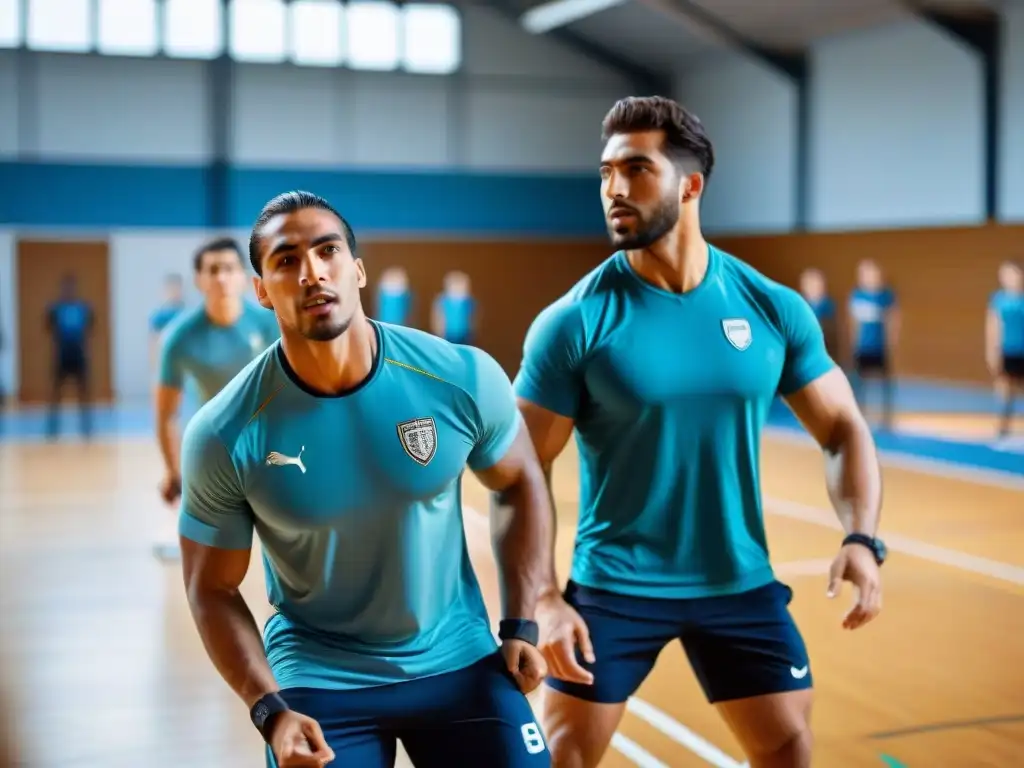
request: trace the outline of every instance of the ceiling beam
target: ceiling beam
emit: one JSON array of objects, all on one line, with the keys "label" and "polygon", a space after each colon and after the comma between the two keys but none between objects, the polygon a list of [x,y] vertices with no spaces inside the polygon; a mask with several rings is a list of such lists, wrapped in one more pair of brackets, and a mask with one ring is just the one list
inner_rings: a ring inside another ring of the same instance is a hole
[{"label": "ceiling beam", "polygon": [[[544,34],[567,48],[596,63],[607,67],[628,80],[636,95],[669,95],[671,90],[671,75],[649,69],[579,34],[567,27],[558,27]],[[521,28],[521,14],[514,6],[512,0],[489,0],[488,5]]]},{"label": "ceiling beam", "polygon": [[903,5],[922,21],[939,29],[975,52],[982,61],[983,80],[985,198],[985,212],[987,221],[995,221],[999,214],[999,168],[1001,151],[1000,132],[1000,116],[1002,15],[989,7],[977,7],[958,13],[932,8],[917,0],[904,0]]}]

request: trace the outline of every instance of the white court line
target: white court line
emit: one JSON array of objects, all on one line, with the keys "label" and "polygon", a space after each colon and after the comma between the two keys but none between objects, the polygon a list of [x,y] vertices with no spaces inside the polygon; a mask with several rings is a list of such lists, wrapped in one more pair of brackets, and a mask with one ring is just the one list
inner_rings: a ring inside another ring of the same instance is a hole
[{"label": "white court line", "polygon": [[[883,532],[882,536],[889,549],[946,566],[991,577],[1017,585],[1024,585],[1024,568],[934,545],[894,533]],[[779,499],[764,498],[766,512],[841,531],[842,525],[833,512],[824,509]]]},{"label": "white court line", "polygon": [[631,739],[617,732],[613,735],[611,746],[618,751],[633,763],[641,768],[669,768],[669,766],[656,758]]},{"label": "white court line", "polygon": [[744,764],[737,761],[666,713],[643,700],[633,697],[627,701],[627,710],[710,764],[719,768],[744,768]]},{"label": "white court line", "polygon": [[[881,464],[941,477],[957,479],[968,482],[985,484],[1016,491],[1024,491],[1024,477],[1011,473],[993,469],[984,469],[961,463],[929,458],[923,458],[901,451],[879,450]],[[790,428],[766,427],[764,431],[765,435],[782,442],[818,448],[817,443],[805,432]]]}]

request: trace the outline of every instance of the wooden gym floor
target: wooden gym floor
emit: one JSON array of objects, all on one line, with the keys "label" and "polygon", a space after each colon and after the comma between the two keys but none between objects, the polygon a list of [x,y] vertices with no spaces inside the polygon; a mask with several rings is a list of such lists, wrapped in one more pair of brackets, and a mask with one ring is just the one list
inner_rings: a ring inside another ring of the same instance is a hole
[{"label": "wooden gym floor", "polygon": [[[10,714],[22,746],[21,765],[43,768],[245,768],[262,765],[261,746],[243,710],[208,662],[185,605],[178,567],[157,563],[150,551],[156,537],[169,531],[172,514],[156,500],[159,459],[152,441],[134,437],[99,441],[88,447],[75,443],[0,443],[0,665],[6,673]],[[796,590],[792,609],[809,645],[818,692],[813,721],[817,738],[816,765],[834,768],[889,765],[910,768],[1006,768],[1024,765],[1024,483],[930,466],[887,465],[884,531],[894,552],[884,570],[885,608],[877,622],[852,634],[839,628],[842,615],[852,599],[849,589],[835,602],[825,599],[826,570],[840,537],[824,494],[820,455],[807,443],[774,435],[765,439],[763,463],[768,530],[778,575]],[[701,694],[678,645],[665,649],[651,678],[640,689],[602,766],[741,766],[742,758],[734,741]],[[567,576],[577,504],[576,457],[571,448],[556,467],[555,490],[560,514],[559,567]],[[469,510],[465,523],[479,577],[495,617],[496,579],[484,516]],[[268,614],[259,563],[255,561],[244,591],[259,620]],[[475,510],[486,510],[486,495],[468,475],[465,498]]]}]

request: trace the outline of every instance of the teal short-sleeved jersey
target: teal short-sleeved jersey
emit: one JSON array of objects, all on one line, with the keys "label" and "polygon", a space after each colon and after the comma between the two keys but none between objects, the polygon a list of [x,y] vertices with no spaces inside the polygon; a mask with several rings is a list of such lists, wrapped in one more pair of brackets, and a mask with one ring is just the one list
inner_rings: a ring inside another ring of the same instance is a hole
[{"label": "teal short-sleeved jersey", "polygon": [[334,397],[313,395],[295,378],[278,343],[251,364],[191,420],[182,442],[183,494],[179,528],[182,535],[209,547],[248,549],[255,529],[262,544],[269,600],[277,610],[265,628],[266,652],[280,686],[344,689],[380,685],[455,671],[471,665],[497,648],[465,542],[461,503],[461,479],[465,466],[479,471],[495,465],[510,448],[522,424],[508,377],[493,359],[479,349],[454,345],[417,330],[373,322],[380,346],[371,374],[356,390]]},{"label": "teal short-sleeved jersey", "polygon": [[742,262],[710,246],[708,272],[699,286],[683,295],[662,291],[639,278],[622,252],[615,254],[539,315],[527,333],[522,364],[514,386],[519,397],[574,420],[580,467],[580,509],[571,579],[582,585],[630,595],[655,598],[687,598],[737,593],[763,586],[773,580],[763,522],[759,472],[759,448],[762,428],[775,394],[792,394],[833,368],[816,317],[806,301],[797,293],[766,278]]},{"label": "teal short-sleeved jersey", "polygon": [[1002,329],[1001,344],[1002,355],[1009,357],[1019,357],[1024,356],[1024,293],[1012,293],[1005,290],[1000,290],[991,296],[988,308],[999,317]]},{"label": "teal short-sleeved jersey", "polygon": [[264,351],[280,334],[275,315],[270,311],[244,301],[242,313],[231,326],[223,326],[213,323],[202,306],[182,312],[165,330],[160,355],[158,380],[161,385],[179,390],[183,389],[187,378],[191,377],[200,403],[208,401],[250,362]]}]

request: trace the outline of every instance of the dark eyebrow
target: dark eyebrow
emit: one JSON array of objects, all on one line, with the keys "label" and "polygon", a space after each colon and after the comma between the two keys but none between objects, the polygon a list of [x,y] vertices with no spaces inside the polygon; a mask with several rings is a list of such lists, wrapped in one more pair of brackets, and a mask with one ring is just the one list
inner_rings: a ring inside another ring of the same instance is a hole
[{"label": "dark eyebrow", "polygon": [[653,159],[645,155],[638,154],[622,158],[618,158],[602,161],[601,167],[606,167],[615,164],[623,165],[642,163],[650,165],[656,165]]},{"label": "dark eyebrow", "polygon": [[[313,240],[309,245],[314,248],[329,242],[342,240],[343,238],[340,234],[334,233],[328,233]],[[293,243],[285,242],[280,243],[272,249],[270,256],[276,255],[290,251],[295,250],[297,246]]]}]

